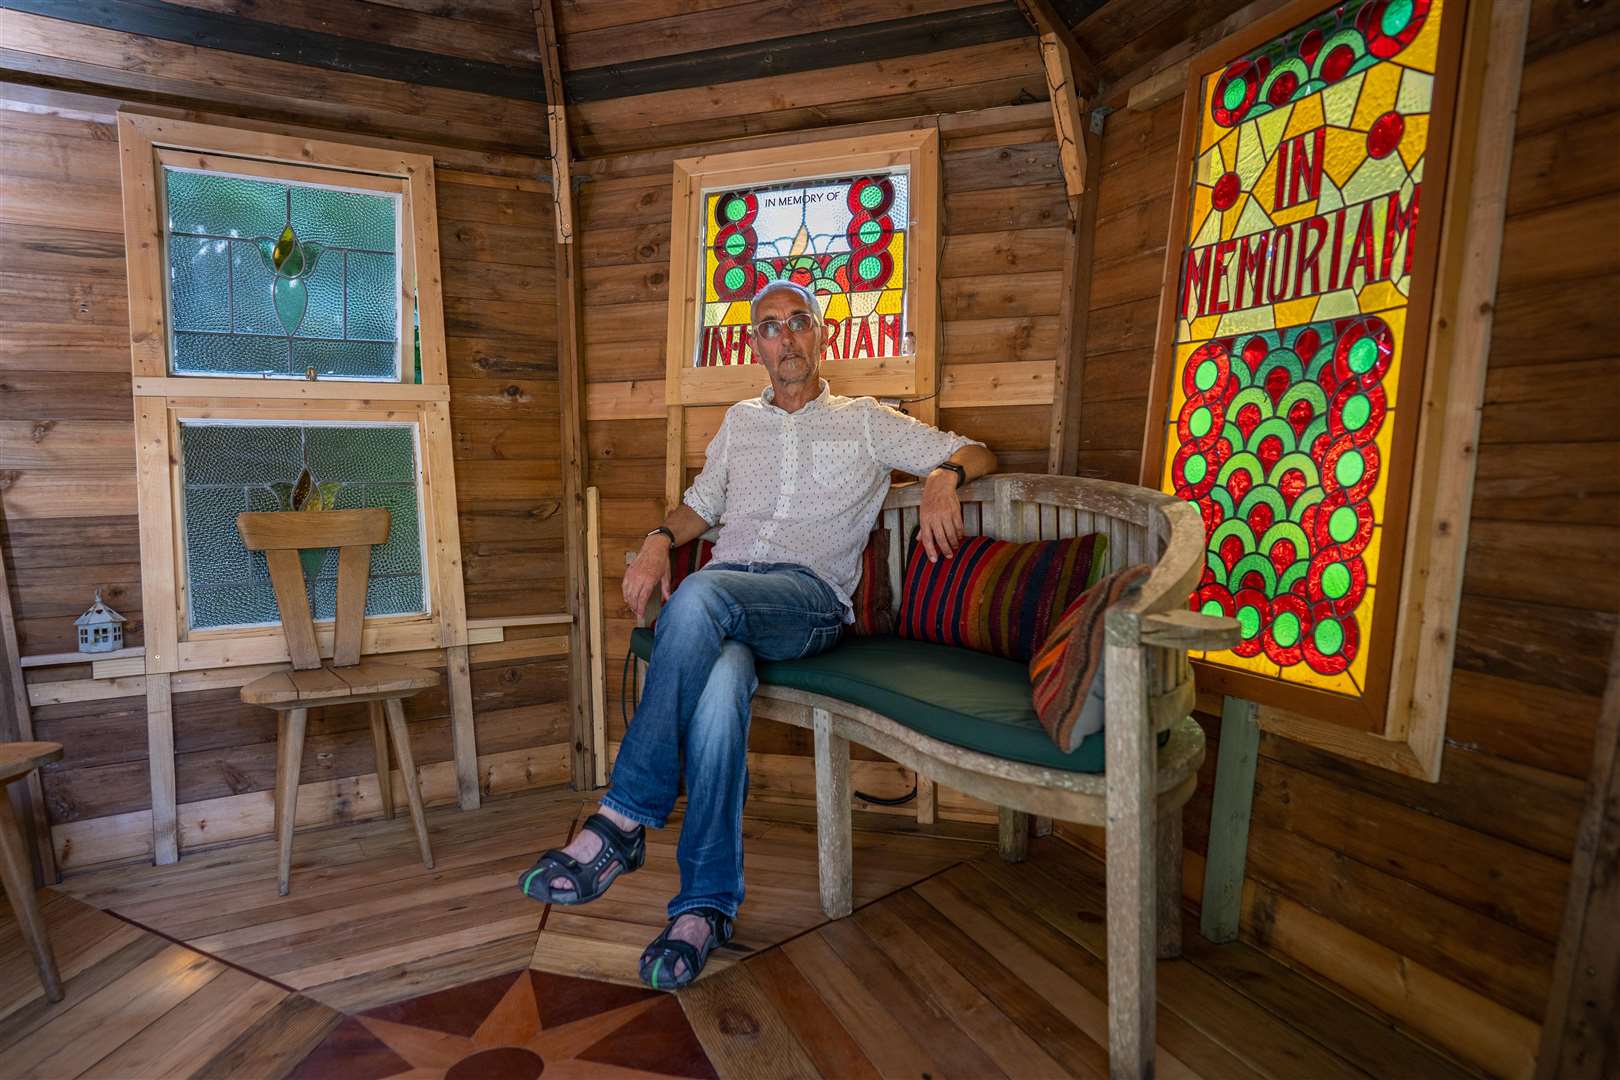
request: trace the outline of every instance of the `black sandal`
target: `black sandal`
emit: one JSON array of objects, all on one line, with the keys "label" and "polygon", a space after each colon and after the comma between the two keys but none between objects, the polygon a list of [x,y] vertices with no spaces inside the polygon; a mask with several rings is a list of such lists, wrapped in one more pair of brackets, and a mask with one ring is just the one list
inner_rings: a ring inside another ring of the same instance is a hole
[{"label": "black sandal", "polygon": [[[564,905],[575,905],[587,903],[601,896],[617,877],[641,868],[646,856],[645,827],[638,825],[632,830],[623,831],[601,813],[592,813],[581,827],[598,835],[602,841],[600,851],[584,865],[558,848],[543,852],[534,866],[520,877],[519,887],[524,894],[540,902]],[[556,878],[566,878],[573,887],[553,891],[551,884]]]},{"label": "black sandal", "polygon": [[[670,936],[679,917],[672,919],[656,939],[647,946],[640,959],[640,977],[645,984],[656,990],[678,990],[696,980],[711,952],[732,940],[734,920],[717,909],[705,907],[682,913],[701,916],[708,924],[709,936],[700,949]],[[685,961],[686,971],[678,976],[674,974],[676,960]]]}]

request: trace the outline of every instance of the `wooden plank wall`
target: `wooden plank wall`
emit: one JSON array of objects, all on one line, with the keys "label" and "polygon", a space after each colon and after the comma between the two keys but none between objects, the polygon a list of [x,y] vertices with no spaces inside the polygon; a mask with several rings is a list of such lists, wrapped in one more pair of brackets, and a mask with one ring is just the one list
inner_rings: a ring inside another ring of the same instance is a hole
[{"label": "wooden plank wall", "polygon": [[[940,287],[944,324],[940,425],[985,441],[1000,453],[1004,469],[1045,470],[1063,246],[1067,241],[1065,197],[1048,105],[1037,51],[1033,37],[1015,43],[976,47],[960,58],[941,54],[898,63],[904,72],[926,67],[933,82],[912,83],[881,65],[817,72],[818,92],[865,97],[858,108],[824,110],[799,76],[727,85],[714,106],[731,111],[694,127],[685,90],[583,106],[582,145],[590,149],[673,143],[680,147],[587,160],[579,204],[585,304],[583,330],[590,482],[602,490],[602,570],[606,625],[608,739],[611,746],[622,736],[621,681],[632,615],[621,602],[624,558],[663,517],[664,352],[669,268],[672,158],[749,144],[718,141],[722,136],[789,127],[752,145],[810,138],[837,118],[871,119],[925,114],[921,121],[896,121],[894,126],[933,125],[936,102],[975,109],[941,117],[945,221]],[[751,774],[754,793],[803,800],[814,798],[808,734],[763,720],[753,725]],[[855,787],[889,797],[910,789],[910,773],[860,750]],[[694,410],[689,417],[688,462],[698,459],[721,410]],[[945,814],[994,818],[990,810],[948,793],[941,800]],[[645,132],[648,116],[683,119]],[[583,9],[564,5],[564,24]],[[698,132],[714,134],[707,142],[688,142]]]},{"label": "wooden plank wall", "polygon": [[[106,97],[5,85],[0,188],[0,304],[0,491],[8,525],[4,552],[13,583],[24,655],[71,650],[73,625],[96,588],[129,618],[128,642],[142,642],[126,290],[114,110],[132,97],[203,111],[210,118],[290,123],[297,132],[339,140],[411,139],[410,148],[435,155],[457,491],[468,617],[482,619],[564,612],[552,202],[541,159],[510,152],[544,153],[543,114],[521,103],[400,83],[398,97],[377,79],[278,65],[293,87],[273,109],[243,89],[244,71],[274,62],[191,48],[181,68],[146,66],[176,48],[171,44],[6,11],[5,68],[54,71],[64,64],[115,89]],[[89,664],[29,670],[36,737],[63,742],[68,754],[44,778],[59,864],[66,869],[144,854],[151,848],[143,679],[97,683],[97,699],[84,699]],[[500,643],[472,647],[472,684],[481,784],[488,795],[565,782],[568,776],[568,665],[560,627],[516,627]],[[235,687],[189,688],[181,676],[173,702],[182,848],[269,832],[274,714],[240,705]],[[370,816],[378,806],[370,737],[362,706],[311,716],[301,823]],[[528,3],[466,5],[467,18],[400,14],[447,50],[492,50],[512,61],[534,53]],[[447,690],[407,702],[415,753],[429,802],[455,802]],[[325,9],[321,17],[354,20],[365,5],[348,2]],[[113,45],[126,51],[94,70],[84,65]],[[295,4],[275,17],[295,21],[309,12]],[[443,654],[428,653],[414,661],[443,668]]]},{"label": "wooden plank wall", "polygon": [[[1620,517],[1620,439],[1609,404],[1620,394],[1620,361],[1598,323],[1620,285],[1620,158],[1613,150],[1620,123],[1620,18],[1549,0],[1534,5],[1523,80],[1442,775],[1432,786],[1269,737],[1262,739],[1242,924],[1244,936],[1352,990],[1415,1031],[1494,1075],[1527,1075],[1547,995],[1575,831],[1620,595],[1610,556]],[[1095,271],[1081,419],[1081,470],[1130,483],[1137,478],[1181,103],[1179,95],[1148,112],[1115,112],[1106,129]],[[1205,852],[1219,716],[1206,715],[1212,741],[1199,795],[1187,810],[1186,840],[1193,856]],[[1188,858],[1187,891],[1195,899],[1201,887],[1202,858]]]}]

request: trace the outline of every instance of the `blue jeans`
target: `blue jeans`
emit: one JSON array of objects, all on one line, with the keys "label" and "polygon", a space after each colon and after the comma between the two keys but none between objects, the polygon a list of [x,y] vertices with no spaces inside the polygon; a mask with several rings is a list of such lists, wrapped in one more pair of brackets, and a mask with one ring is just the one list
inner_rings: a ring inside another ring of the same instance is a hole
[{"label": "blue jeans", "polygon": [[842,627],[843,606],[832,589],[805,567],[794,564],[712,564],[685,579],[662,609],[655,626],[655,649],[644,692],[621,745],[604,805],[643,825],[662,829],[677,799],[684,760],[687,807],[677,851],[682,890],[668,904],[669,918],[705,906],[734,917],[744,897],[742,815],[749,781],[746,758],[751,698],[756,688],[755,659],[780,660],[813,656],[836,644]]}]

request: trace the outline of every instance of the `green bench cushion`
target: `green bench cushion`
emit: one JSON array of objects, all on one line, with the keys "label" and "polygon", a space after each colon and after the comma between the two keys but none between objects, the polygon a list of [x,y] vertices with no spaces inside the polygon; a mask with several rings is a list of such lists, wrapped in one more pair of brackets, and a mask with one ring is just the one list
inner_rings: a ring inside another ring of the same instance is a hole
[{"label": "green bench cushion", "polygon": [[[821,694],[862,706],[940,741],[1016,761],[1073,772],[1100,773],[1104,767],[1104,740],[1100,734],[1085,738],[1073,753],[1060,752],[1041,726],[1033,708],[1027,664],[961,648],[893,637],[846,637],[839,646],[819,656],[804,660],[759,663],[757,670],[761,683]],[[653,651],[653,631],[638,628],[632,632],[631,651],[645,661]]]}]

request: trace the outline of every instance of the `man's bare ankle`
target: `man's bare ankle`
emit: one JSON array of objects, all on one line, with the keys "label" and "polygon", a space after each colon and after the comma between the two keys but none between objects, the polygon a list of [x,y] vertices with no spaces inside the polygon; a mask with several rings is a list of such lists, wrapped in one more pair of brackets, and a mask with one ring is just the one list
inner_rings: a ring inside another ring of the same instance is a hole
[{"label": "man's bare ankle", "polygon": [[634,829],[638,823],[605,805],[600,805],[597,811],[622,830],[627,831]]}]

